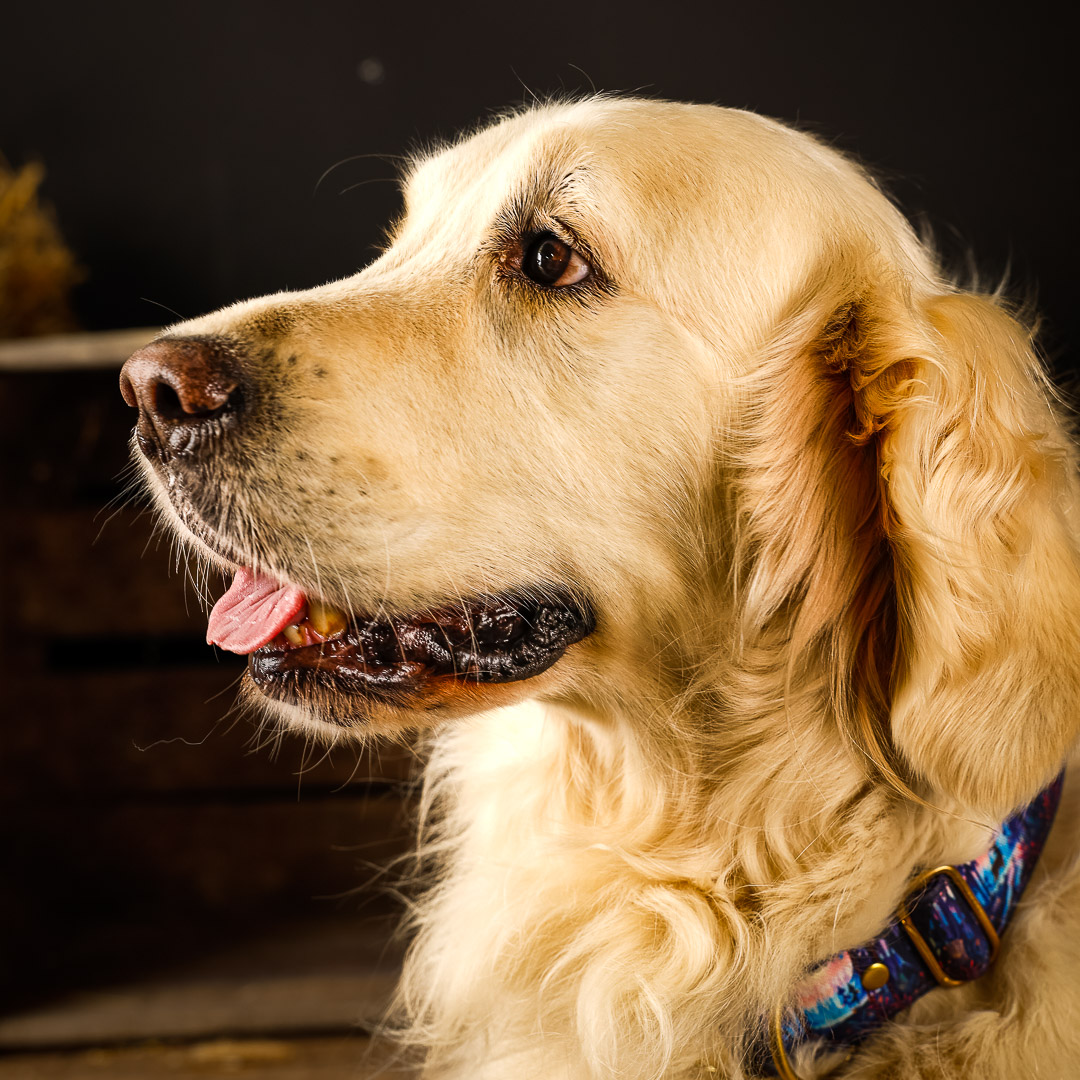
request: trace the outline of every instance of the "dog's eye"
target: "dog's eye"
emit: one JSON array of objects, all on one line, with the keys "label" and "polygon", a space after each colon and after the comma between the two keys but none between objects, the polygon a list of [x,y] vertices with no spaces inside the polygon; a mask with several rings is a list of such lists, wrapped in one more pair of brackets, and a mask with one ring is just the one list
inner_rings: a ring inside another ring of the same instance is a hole
[{"label": "dog's eye", "polygon": [[575,284],[587,276],[591,267],[575,250],[551,233],[542,233],[530,242],[524,252],[521,263],[521,271],[538,285],[553,287],[561,287]]}]

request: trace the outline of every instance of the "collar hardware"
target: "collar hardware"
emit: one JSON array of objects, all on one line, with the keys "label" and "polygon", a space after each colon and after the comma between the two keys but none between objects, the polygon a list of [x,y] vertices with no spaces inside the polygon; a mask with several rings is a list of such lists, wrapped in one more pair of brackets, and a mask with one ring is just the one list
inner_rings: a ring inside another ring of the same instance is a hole
[{"label": "collar hardware", "polygon": [[901,926],[925,962],[931,974],[939,985],[945,987],[957,987],[979,976],[983,971],[978,971],[966,978],[957,978],[947,973],[941,961],[923,934],[916,925],[912,915],[916,903],[926,892],[933,881],[940,876],[946,877],[969,908],[986,939],[988,951],[983,967],[988,967],[996,958],[1000,944],[1000,937],[985,910],[958,869],[951,865],[944,865],[922,873],[898,910],[897,917]]},{"label": "collar hardware", "polygon": [[892,921],[876,939],[837,954],[812,969],[796,987],[791,1004],[778,1006],[750,1049],[750,1059],[759,1074],[790,1080],[801,1080],[790,1061],[793,1050],[811,1039],[833,1051],[854,1052],[860,1043],[921,996],[935,989],[961,986],[986,974],[998,954],[1001,937],[1033,872],[1053,822],[1062,791],[1063,772],[1032,801],[1002,823],[985,854],[961,866],[942,865],[920,872],[910,885]]},{"label": "collar hardware", "polygon": [[794,1070],[788,1058],[784,1044],[784,1009],[781,1005],[775,1012],[772,1018],[769,1031],[769,1048],[775,1073],[781,1080],[802,1080]]},{"label": "collar hardware", "polygon": [[[781,1080],[804,1080],[795,1071],[787,1054],[785,1046],[785,1011],[782,1006],[774,1012],[769,1031],[769,1049],[772,1067],[771,1073]],[[838,1051],[847,1049],[842,1061],[850,1059],[855,1051],[855,1047],[838,1046],[831,1048]]]}]

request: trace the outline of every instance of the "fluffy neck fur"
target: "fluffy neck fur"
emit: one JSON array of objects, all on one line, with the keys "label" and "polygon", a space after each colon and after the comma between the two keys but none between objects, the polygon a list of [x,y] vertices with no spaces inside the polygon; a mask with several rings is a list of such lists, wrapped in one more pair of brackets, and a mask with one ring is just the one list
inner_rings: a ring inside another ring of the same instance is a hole
[{"label": "fluffy neck fur", "polygon": [[734,731],[721,724],[688,755],[685,740],[649,739],[632,717],[583,715],[567,708],[533,703],[476,717],[438,738],[426,777],[427,853],[438,864],[440,881],[413,912],[416,937],[401,991],[401,1002],[413,1019],[411,1036],[429,1048],[432,1072],[453,1077],[455,1062],[491,1061],[492,1076],[507,1076],[515,1055],[543,1046],[543,1061],[524,1057],[513,1065],[516,1075],[553,1077],[552,1062],[565,1062],[565,1077],[680,1075],[704,1060],[737,1077],[746,1041],[773,1007],[787,996],[807,965],[869,938],[887,922],[914,867],[936,859],[971,857],[988,831],[904,803],[882,785],[869,785],[836,735],[799,704]]}]

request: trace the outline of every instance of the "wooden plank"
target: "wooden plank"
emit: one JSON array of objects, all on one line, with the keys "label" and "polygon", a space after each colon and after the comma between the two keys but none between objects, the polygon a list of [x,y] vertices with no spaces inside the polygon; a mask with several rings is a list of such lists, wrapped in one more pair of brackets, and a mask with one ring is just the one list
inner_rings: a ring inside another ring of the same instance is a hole
[{"label": "wooden plank", "polygon": [[153,1044],[131,1047],[110,1047],[63,1053],[20,1054],[0,1059],[0,1080],[147,1080],[151,1077],[192,1077],[201,1080],[235,1080],[236,1076],[272,1080],[408,1080],[420,1074],[399,1061],[393,1048],[371,1042],[357,1033],[330,1038],[237,1040],[223,1039],[178,1046]]},{"label": "wooden plank", "polygon": [[19,1054],[0,1059],[0,1080],[147,1080],[151,1077],[196,1077],[200,1080],[234,1080],[237,1076],[271,1080],[408,1080],[420,1074],[403,1063],[393,1048],[381,1043],[372,1043],[357,1032],[332,1038],[212,1040],[181,1046],[152,1044],[129,1047],[109,1047],[62,1053]]},{"label": "wooden plank", "polygon": [[118,369],[131,353],[150,341],[160,333],[160,328],[144,327],[109,331],[51,335],[11,340],[0,342],[0,371],[33,372],[104,368]]},{"label": "wooden plank", "polygon": [[0,1018],[0,1043],[5,1049],[94,1045],[112,1041],[125,1042],[148,1038],[180,1039],[286,1033],[316,1033],[350,1030],[366,1012],[373,1018],[385,1005],[395,983],[394,973],[358,973],[354,974],[295,976],[231,982],[217,979],[176,983],[148,982],[129,987],[71,995],[48,1010]]},{"label": "wooden plank", "polygon": [[219,941],[163,968],[149,963],[129,978],[64,990],[30,1006],[8,1011],[0,1019],[0,1050],[114,1045],[148,1039],[196,1039],[347,1032],[375,1023],[384,1012],[399,971],[401,952],[393,938],[393,921],[383,918],[361,920],[338,917],[281,923],[255,937],[234,942]]},{"label": "wooden plank", "polygon": [[236,683],[246,666],[241,658],[223,658],[221,665],[140,670],[15,673],[7,685],[5,714],[9,717],[0,764],[0,800],[100,799],[105,792],[114,800],[175,792],[275,791],[294,801],[308,793],[351,785],[405,781],[415,768],[409,748],[374,744],[365,749],[350,743],[328,751],[296,733],[260,734],[253,720],[235,711]]}]

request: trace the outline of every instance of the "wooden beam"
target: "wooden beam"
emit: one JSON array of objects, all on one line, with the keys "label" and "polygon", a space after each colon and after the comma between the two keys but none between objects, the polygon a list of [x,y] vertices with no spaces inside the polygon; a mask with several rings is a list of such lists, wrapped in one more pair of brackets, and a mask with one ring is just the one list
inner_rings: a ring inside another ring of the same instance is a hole
[{"label": "wooden beam", "polygon": [[160,332],[159,328],[145,327],[101,332],[53,335],[17,339],[0,342],[0,371],[59,371],[76,369],[119,368],[130,354],[153,339]]}]

